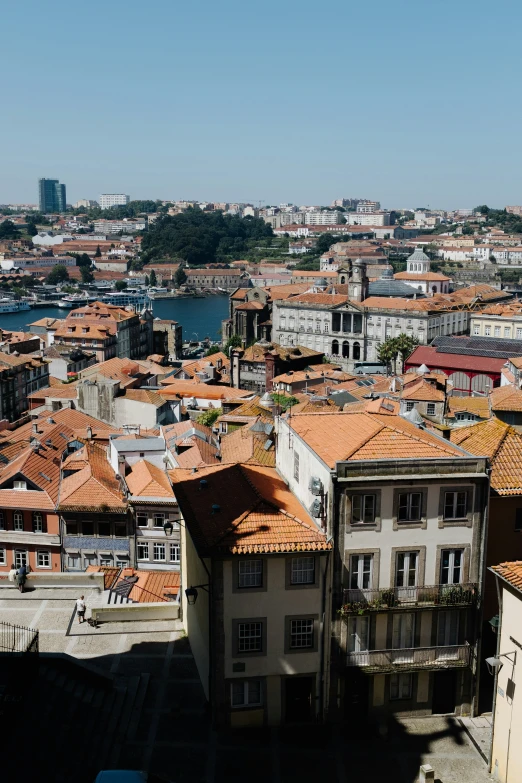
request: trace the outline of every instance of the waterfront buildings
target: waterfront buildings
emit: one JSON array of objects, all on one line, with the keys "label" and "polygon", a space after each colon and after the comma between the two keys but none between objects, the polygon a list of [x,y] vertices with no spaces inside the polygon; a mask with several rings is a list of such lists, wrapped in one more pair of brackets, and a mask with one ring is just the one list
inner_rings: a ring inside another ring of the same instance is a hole
[{"label": "waterfront buildings", "polygon": [[101,194],[99,198],[99,205],[101,209],[107,209],[116,206],[126,206],[130,201],[130,196],[123,194]]},{"label": "waterfront buildings", "polygon": [[66,198],[66,188],[65,184],[60,184],[58,180],[44,178],[40,178],[38,182],[39,192],[39,210],[42,214],[51,213],[56,213],[65,212],[67,207]]}]

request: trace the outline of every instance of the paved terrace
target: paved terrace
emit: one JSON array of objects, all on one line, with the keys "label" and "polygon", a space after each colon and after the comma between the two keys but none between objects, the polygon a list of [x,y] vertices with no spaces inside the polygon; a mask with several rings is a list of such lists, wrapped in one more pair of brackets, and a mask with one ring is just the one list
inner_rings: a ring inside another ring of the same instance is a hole
[{"label": "paved terrace", "polygon": [[[10,780],[21,775],[28,780],[92,783],[100,768],[148,769],[176,783],[222,783],[241,780],[250,783],[315,783],[319,780],[338,783],[386,781],[390,783],[414,783],[421,763],[432,763],[440,783],[484,783],[489,780],[484,763],[459,722],[450,718],[405,719],[391,722],[380,734],[362,725],[356,735],[345,726],[304,726],[233,733],[213,732],[189,645],[178,621],[114,622],[93,630],[87,623],[79,626],[74,612],[78,589],[36,589],[22,595],[13,589],[0,591],[0,620],[40,629],[40,664],[37,682],[24,678],[1,678],[0,729],[7,752],[2,763],[2,779]],[[84,589],[87,606],[100,605],[104,597],[94,589]]]}]

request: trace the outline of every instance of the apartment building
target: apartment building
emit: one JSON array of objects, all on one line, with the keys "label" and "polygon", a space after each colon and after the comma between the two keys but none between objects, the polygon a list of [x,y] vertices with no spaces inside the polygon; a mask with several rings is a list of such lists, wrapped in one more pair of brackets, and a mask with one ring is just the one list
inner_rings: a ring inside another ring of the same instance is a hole
[{"label": "apartment building", "polygon": [[136,359],[144,359],[152,353],[153,318],[149,311],[144,311],[141,318],[138,314],[118,306],[97,302],[72,310],[54,331],[53,340],[56,344],[74,348],[79,347],[90,350],[96,354],[97,361],[102,362],[113,357]]},{"label": "apartment building", "polygon": [[147,225],[146,219],[138,219],[124,218],[121,220],[107,220],[103,219],[94,221],[94,229],[96,233],[105,234],[127,234],[131,232],[143,231]]},{"label": "apartment building", "polygon": [[49,386],[49,362],[37,356],[26,356],[0,352],[0,417],[11,422],[19,418],[28,408],[28,395],[33,392]]},{"label": "apartment building", "polygon": [[324,687],[329,636],[329,610],[325,611],[330,571],[330,544],[320,526],[297,500],[274,469],[257,465],[218,465],[193,472],[181,470],[172,471],[175,492],[182,514],[182,615],[200,678],[216,725],[233,728],[275,726],[284,723],[322,722],[326,709],[326,692]]},{"label": "apartment building", "polygon": [[191,287],[221,288],[233,290],[238,287],[249,287],[249,282],[248,275],[239,269],[218,269],[187,269],[187,275],[186,286]]},{"label": "apartment building", "polygon": [[469,714],[476,700],[477,606],[483,575],[483,562],[489,483],[486,458],[477,458],[402,416],[383,412],[302,414],[278,418],[277,468],[292,491],[334,542],[329,717],[358,723],[367,719],[379,721],[394,713],[425,715],[437,713]]},{"label": "apartment building", "polygon": [[476,311],[471,314],[470,332],[472,336],[489,337],[520,340],[522,339],[522,302],[517,300],[512,302],[493,304],[481,310]]},{"label": "apartment building", "polygon": [[392,224],[391,213],[382,211],[373,211],[369,213],[361,212],[349,212],[346,217],[348,225],[353,226],[388,226]]},{"label": "apartment building", "polygon": [[126,206],[130,201],[130,196],[123,194],[102,194],[99,198],[99,205],[101,209],[106,209],[117,206]]},{"label": "apartment building", "polygon": [[317,226],[332,225],[336,226],[342,223],[343,213],[336,210],[319,210],[317,211],[311,211],[304,213],[304,224],[307,225]]}]

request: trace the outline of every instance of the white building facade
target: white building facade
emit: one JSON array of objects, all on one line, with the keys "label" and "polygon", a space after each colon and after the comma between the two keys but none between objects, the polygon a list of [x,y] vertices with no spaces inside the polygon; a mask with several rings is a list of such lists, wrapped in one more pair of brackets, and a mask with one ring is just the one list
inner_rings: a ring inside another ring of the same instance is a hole
[{"label": "white building facade", "polygon": [[99,205],[101,209],[108,209],[115,206],[126,206],[130,201],[130,196],[123,194],[102,194],[99,198]]}]

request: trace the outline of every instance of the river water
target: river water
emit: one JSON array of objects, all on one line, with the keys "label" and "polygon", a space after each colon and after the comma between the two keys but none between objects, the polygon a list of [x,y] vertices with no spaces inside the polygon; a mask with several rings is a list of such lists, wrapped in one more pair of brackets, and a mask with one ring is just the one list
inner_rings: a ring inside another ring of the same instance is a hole
[{"label": "river water", "polygon": [[[184,298],[165,300],[153,300],[153,316],[163,319],[172,319],[181,323],[183,327],[183,340],[201,340],[207,336],[213,341],[220,340],[222,320],[228,317],[228,296],[223,295],[201,298]],[[0,314],[0,328],[5,330],[22,331],[30,331],[29,324],[42,318],[59,318],[64,319],[70,311],[53,306],[33,308],[29,311],[5,314]]]}]

